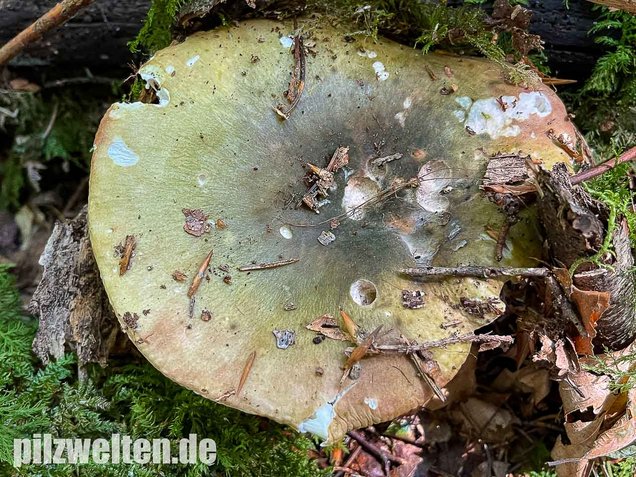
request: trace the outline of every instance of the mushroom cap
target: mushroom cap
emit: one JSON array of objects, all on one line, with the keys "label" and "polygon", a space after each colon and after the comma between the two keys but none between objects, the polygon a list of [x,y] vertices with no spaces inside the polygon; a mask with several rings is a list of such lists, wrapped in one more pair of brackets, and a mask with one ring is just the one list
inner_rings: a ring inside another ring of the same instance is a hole
[{"label": "mushroom cap", "polygon": [[[422,342],[470,332],[494,319],[498,314],[474,315],[459,307],[460,299],[497,299],[502,285],[495,280],[451,279],[419,284],[398,273],[401,268],[423,265],[452,266],[464,265],[531,266],[542,252],[531,210],[511,229],[502,263],[494,260],[495,241],[487,233],[488,226],[497,231],[506,219],[478,188],[491,154],[520,152],[546,168],[571,159],[545,133],[576,135],[562,103],[547,86],[526,89],[504,83],[499,66],[482,59],[422,53],[385,39],[350,42],[343,31],[309,20],[301,21],[307,49],[305,90],[296,109],[283,121],[273,109],[287,87],[293,66],[291,23],[257,20],[192,36],[157,53],[138,73],[156,93],[157,104],[116,103],[108,110],[96,135],[90,182],[89,225],[94,252],[109,299],[126,332],[148,360],[166,376],[204,396],[332,440],[349,430],[392,419],[430,401],[435,396],[407,356],[382,354],[362,359],[359,379],[342,378],[347,342],[328,338],[317,345],[307,325],[323,315],[345,311],[365,334],[383,325],[378,339]],[[324,168],[337,147],[349,147],[349,165],[337,171],[319,214],[298,203],[306,192],[306,162]],[[465,360],[471,345],[464,343],[433,351],[432,377],[441,389],[451,380]],[[298,258],[297,262],[271,269],[239,272],[236,267]],[[128,270],[120,274],[121,248],[129,235],[135,238]],[[193,282],[208,252],[213,251],[209,272],[189,299]],[[403,304],[402,291],[422,292],[424,306],[415,310]],[[377,167],[372,159],[398,153],[404,156]],[[416,187],[403,185],[417,177]]]}]

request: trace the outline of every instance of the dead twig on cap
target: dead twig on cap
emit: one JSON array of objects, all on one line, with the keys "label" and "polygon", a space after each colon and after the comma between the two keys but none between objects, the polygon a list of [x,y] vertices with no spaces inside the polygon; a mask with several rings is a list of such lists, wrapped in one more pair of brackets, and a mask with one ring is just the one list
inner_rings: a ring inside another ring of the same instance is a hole
[{"label": "dead twig on cap", "polygon": [[206,274],[206,270],[210,263],[213,253],[212,249],[206,257],[200,266],[197,273],[194,277],[191,285],[188,290],[187,294],[188,298],[192,298],[196,293],[199,287],[202,280]]},{"label": "dead twig on cap", "polygon": [[74,16],[81,10],[93,2],[93,0],[62,0],[46,13],[0,48],[0,67],[7,63],[19,54],[27,46],[43,37],[46,33],[63,24]]},{"label": "dead twig on cap", "polygon": [[259,270],[263,270],[277,268],[295,263],[296,263],[301,259],[297,258],[282,260],[274,262],[264,263],[244,266],[237,269],[243,272]]},{"label": "dead twig on cap", "polygon": [[299,102],[303,92],[305,84],[305,72],[306,68],[305,63],[305,54],[302,35],[296,35],[294,38],[294,48],[293,52],[295,61],[295,65],[287,92],[287,97],[291,104],[286,108],[281,103],[274,108],[275,111],[282,119],[287,120],[292,112],[296,107]]},{"label": "dead twig on cap", "polygon": [[422,267],[402,269],[398,272],[413,278],[427,279],[432,279],[450,277],[473,277],[484,278],[507,277],[542,278],[549,276],[549,269],[541,267],[535,268],[494,267],[480,266],[446,267],[438,267],[429,266]]}]

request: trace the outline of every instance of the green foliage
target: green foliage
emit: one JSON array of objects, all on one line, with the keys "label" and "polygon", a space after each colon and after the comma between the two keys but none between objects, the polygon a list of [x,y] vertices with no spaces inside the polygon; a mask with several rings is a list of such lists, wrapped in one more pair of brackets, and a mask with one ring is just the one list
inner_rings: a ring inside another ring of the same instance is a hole
[{"label": "green foliage", "polygon": [[416,0],[370,0],[362,4],[356,0],[315,0],[309,2],[309,9],[321,11],[333,19],[342,22],[353,21],[363,29],[350,34],[355,35],[364,35],[376,40],[379,32],[413,41],[425,53],[437,48],[441,48],[462,53],[476,53],[481,54],[498,63],[510,82],[517,84],[525,83],[534,84],[538,79],[535,73],[522,63],[512,64],[507,61],[507,53],[513,52],[511,42],[507,41],[505,34],[497,38],[488,25],[486,12],[474,5],[485,2],[468,2],[456,7],[449,7],[443,2],[423,2]]},{"label": "green foliage", "polygon": [[[28,183],[37,191],[37,178],[34,174],[28,181],[28,170],[42,170],[55,162],[70,162],[87,170],[94,136],[104,108],[101,102],[78,92],[67,91],[62,94],[47,95],[43,93],[9,93],[0,95],[0,131],[13,138],[13,142],[6,153],[7,159],[0,162],[0,175],[2,179],[0,190],[0,210],[19,207],[21,194]],[[15,117],[6,115],[5,110],[15,112]]]},{"label": "green foliage", "polygon": [[[109,368],[89,368],[89,380],[78,381],[74,355],[68,355],[43,367],[39,366],[30,349],[36,327],[34,321],[21,315],[19,297],[7,267],[0,265],[0,475],[64,477],[79,474],[90,477],[112,476],[123,477],[131,475],[140,476],[192,477],[212,475],[225,476],[292,476],[305,477],[325,475],[307,457],[307,451],[314,445],[310,440],[282,426],[214,403],[170,381],[146,363],[118,366],[113,362]],[[109,438],[114,433],[150,439],[165,437],[170,439],[176,451],[179,439],[193,433],[213,439],[217,442],[217,464],[210,468],[201,464],[188,466],[150,464],[143,466],[130,464],[110,465],[28,465],[13,470],[13,439],[29,437],[36,433],[50,433],[53,437],[74,438]]]},{"label": "green foliage", "polygon": [[[571,100],[576,113],[577,125],[584,131],[587,141],[593,148],[595,162],[599,163],[617,157],[626,150],[636,145],[636,17],[620,10],[612,11],[603,7],[601,17],[589,33],[596,35],[596,42],[608,48],[607,53],[599,59],[590,78]],[[628,173],[633,172],[634,164],[623,164],[585,185],[586,189],[596,198],[602,201],[608,206],[613,217],[626,217],[630,228],[632,245],[636,248],[636,215],[632,208],[632,193],[629,189]],[[611,249],[608,241],[600,253],[604,253]],[[610,223],[610,228],[616,224]]]},{"label": "green foliage", "polygon": [[597,95],[613,95],[623,101],[636,102],[636,17],[628,12],[618,10],[614,11],[604,8],[600,18],[590,30],[590,34],[596,34],[595,42],[603,46],[608,50],[597,62],[590,77],[583,88],[582,93]]},{"label": "green foliage", "polygon": [[636,385],[636,352],[617,357],[615,353],[610,352],[606,349],[606,353],[602,355],[595,355],[591,356],[592,363],[585,366],[585,369],[596,374],[608,376],[611,380],[610,385],[610,390],[614,392],[621,393],[627,392]]},{"label": "green foliage", "polygon": [[189,0],[153,0],[143,26],[138,35],[133,41],[129,42],[129,47],[132,52],[136,52],[143,51],[151,54],[162,48],[168,46],[172,40],[172,29],[176,15],[181,7]]}]

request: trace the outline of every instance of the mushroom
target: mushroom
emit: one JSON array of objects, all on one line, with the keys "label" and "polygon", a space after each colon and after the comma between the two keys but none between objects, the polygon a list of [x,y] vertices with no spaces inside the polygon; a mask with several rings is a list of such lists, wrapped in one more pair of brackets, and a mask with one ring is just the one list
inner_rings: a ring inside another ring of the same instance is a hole
[{"label": "mushroom", "polygon": [[[542,249],[531,211],[510,229],[499,265],[494,259],[495,240],[487,232],[504,224],[505,217],[479,188],[490,157],[499,153],[527,156],[545,169],[572,159],[554,137],[578,137],[564,106],[548,86],[525,88],[505,83],[498,66],[484,59],[422,53],[389,40],[346,42],[343,31],[309,20],[301,21],[306,46],[291,35],[292,23],[255,20],[195,35],[158,53],[138,70],[155,102],[115,103],[105,114],[95,140],[90,183],[89,214],[90,235],[103,282],[119,322],[146,358],[167,377],[210,399],[287,424],[332,442],[349,430],[392,419],[437,398],[468,357],[470,342],[431,350],[424,380],[407,355],[379,353],[357,360],[360,350],[372,352],[374,343],[422,343],[471,332],[494,319],[500,312],[494,305],[479,313],[461,303],[497,303],[502,283],[491,279],[457,278],[422,284],[398,272],[412,266],[496,265],[522,267],[535,265]],[[292,70],[294,76],[288,97],[297,107],[280,106]],[[183,224],[191,216],[201,234],[187,233]],[[122,247],[132,241],[125,268],[121,271]],[[298,86],[303,67],[306,86]]]}]

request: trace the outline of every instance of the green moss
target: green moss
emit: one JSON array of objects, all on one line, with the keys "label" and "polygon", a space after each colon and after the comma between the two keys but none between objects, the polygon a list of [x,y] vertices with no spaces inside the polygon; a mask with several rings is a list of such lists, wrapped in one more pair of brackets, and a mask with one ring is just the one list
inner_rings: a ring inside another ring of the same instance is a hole
[{"label": "green moss", "polygon": [[[36,476],[43,475],[64,477],[79,474],[90,477],[113,476],[152,476],[163,475],[167,477],[219,475],[244,476],[292,476],[305,477],[325,475],[307,457],[307,451],[314,445],[310,440],[280,425],[213,403],[170,381],[146,363],[119,366],[114,360],[108,368],[90,367],[88,380],[80,382],[77,377],[75,356],[70,354],[42,368],[30,351],[37,323],[21,313],[20,299],[8,267],[0,265],[0,475]],[[114,432],[148,439],[168,437],[176,450],[178,440],[192,433],[216,440],[218,460],[212,469],[200,464],[188,466],[151,464],[144,466],[124,464],[118,465],[29,465],[13,470],[13,439],[29,437],[36,433],[51,433],[53,437],[76,438],[109,438]]]},{"label": "green moss", "polygon": [[16,111],[15,117],[1,117],[3,126],[0,130],[13,139],[6,151],[6,159],[0,162],[0,174],[2,181],[0,188],[0,209],[19,208],[25,187],[30,184],[33,190],[37,188],[37,181],[28,181],[28,168],[39,171],[42,176],[54,164],[71,163],[87,172],[93,139],[105,107],[99,97],[105,94],[101,90],[97,98],[90,95],[90,90],[69,90],[55,94],[35,93],[8,93],[0,96],[0,106],[9,111]]},{"label": "green moss", "polygon": [[392,37],[398,37],[405,41],[411,41],[425,53],[437,48],[441,48],[459,53],[473,53],[481,54],[498,63],[511,83],[518,84],[535,84],[538,80],[536,74],[526,65],[522,63],[512,64],[507,61],[507,54],[516,53],[506,35],[495,35],[488,24],[488,18],[485,11],[473,5],[481,2],[468,2],[456,7],[448,7],[445,3],[423,2],[416,0],[370,0],[362,4],[355,0],[309,0],[309,11],[317,10],[337,21],[352,21],[363,29],[350,33],[354,35],[365,35],[375,40],[379,32]]},{"label": "green moss", "polygon": [[136,38],[129,43],[129,47],[133,53],[141,51],[152,54],[158,50],[169,45],[172,40],[172,28],[174,24],[175,18],[180,8],[188,2],[188,0],[153,0],[143,26]]}]

